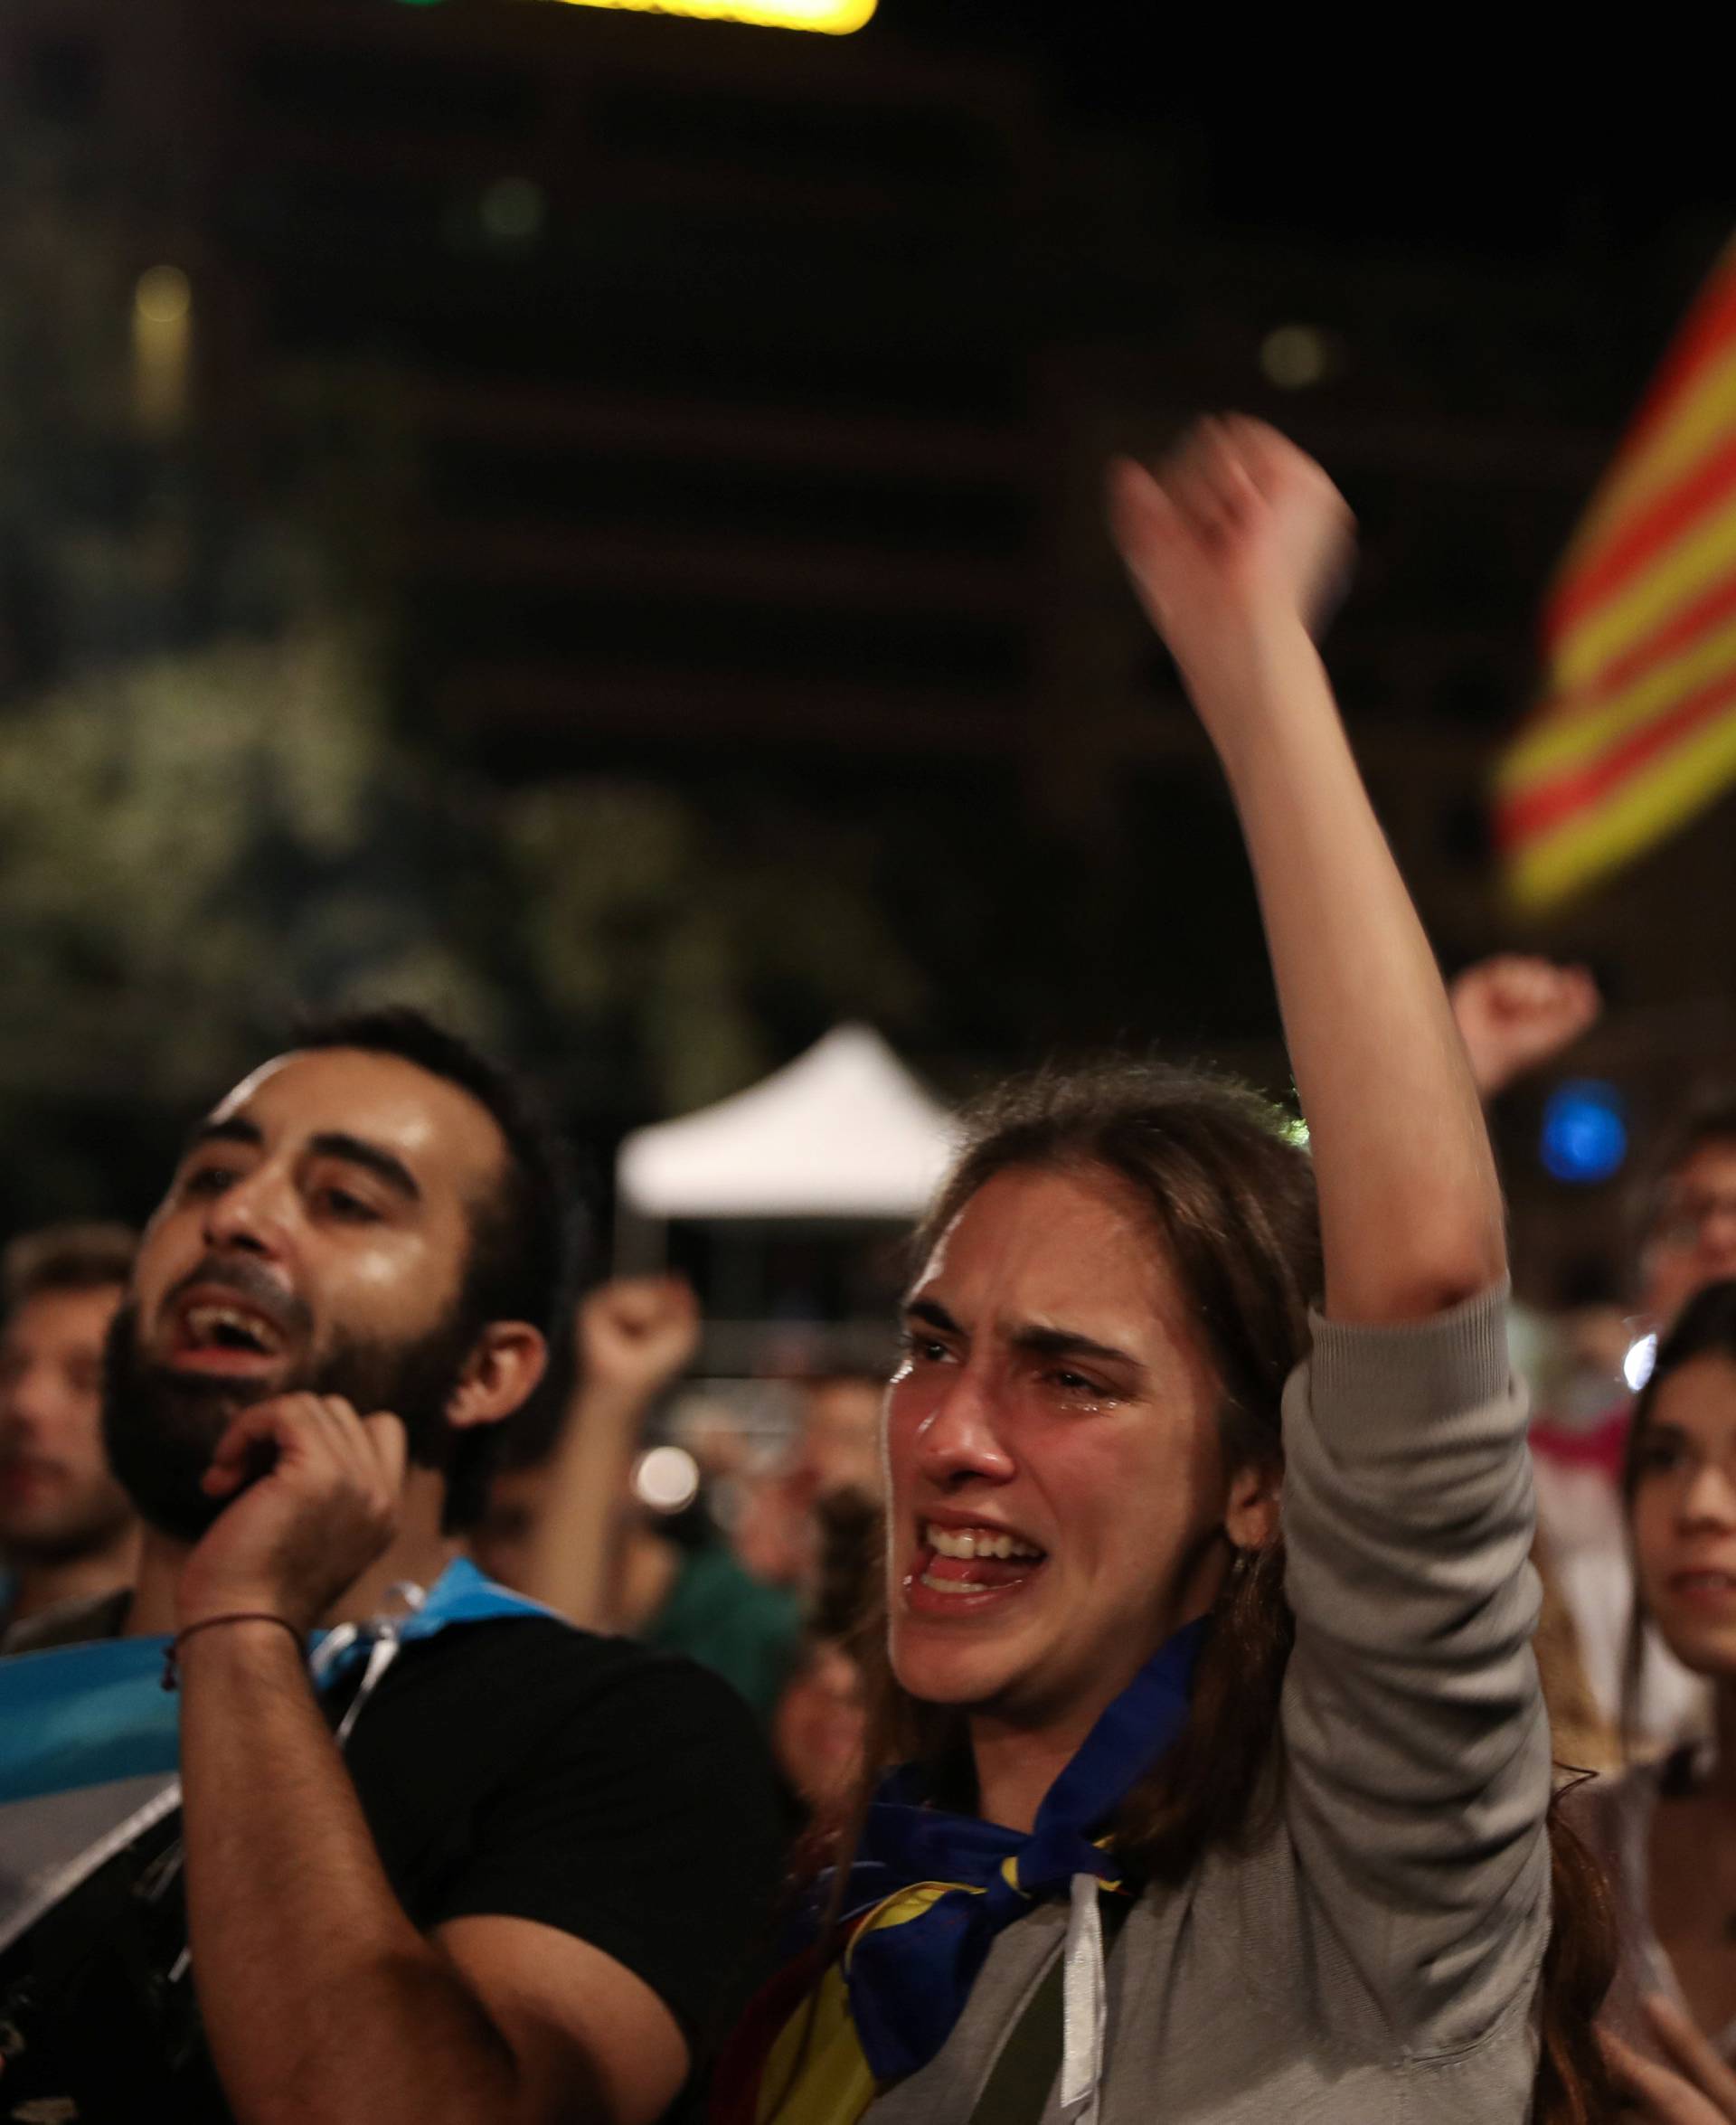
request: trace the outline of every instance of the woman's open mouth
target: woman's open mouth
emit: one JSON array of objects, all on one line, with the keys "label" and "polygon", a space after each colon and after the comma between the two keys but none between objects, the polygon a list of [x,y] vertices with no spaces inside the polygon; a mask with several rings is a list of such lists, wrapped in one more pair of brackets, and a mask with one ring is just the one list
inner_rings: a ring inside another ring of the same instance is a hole
[{"label": "woman's open mouth", "polygon": [[926,1520],[920,1526],[918,1544],[911,1569],[903,1584],[910,1606],[930,1614],[967,1612],[995,1604],[1024,1590],[1047,1564],[1047,1553],[1028,1539],[1007,1529],[986,1524],[943,1526]]}]

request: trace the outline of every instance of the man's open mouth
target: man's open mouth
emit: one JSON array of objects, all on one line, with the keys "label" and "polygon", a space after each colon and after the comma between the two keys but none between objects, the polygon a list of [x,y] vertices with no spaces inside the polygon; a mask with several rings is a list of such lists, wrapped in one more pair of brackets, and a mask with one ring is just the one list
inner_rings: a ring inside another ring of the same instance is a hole
[{"label": "man's open mouth", "polygon": [[234,1295],[197,1289],[180,1301],[175,1310],[167,1355],[176,1368],[245,1377],[273,1369],[284,1355],[288,1339],[283,1325],[266,1312]]},{"label": "man's open mouth", "polygon": [[[906,1589],[939,1599],[939,1603],[963,1602],[1007,1593],[1028,1583],[1045,1566],[1047,1552],[1014,1530],[991,1525],[942,1525],[926,1520],[920,1524],[918,1548]],[[926,1609],[937,1605],[932,1599],[920,1601]]]}]

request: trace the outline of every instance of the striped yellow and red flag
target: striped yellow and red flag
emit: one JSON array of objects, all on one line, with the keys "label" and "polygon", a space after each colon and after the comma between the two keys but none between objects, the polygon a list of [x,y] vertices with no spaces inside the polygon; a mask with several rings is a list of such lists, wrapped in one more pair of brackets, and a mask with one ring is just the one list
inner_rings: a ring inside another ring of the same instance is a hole
[{"label": "striped yellow and red flag", "polygon": [[1736,241],[1720,258],[1649,389],[1637,419],[1575,534],[1543,612],[1545,694],[1501,760],[1496,774],[1496,836],[1514,900],[1534,910],[1560,902],[1659,840],[1736,782]]}]

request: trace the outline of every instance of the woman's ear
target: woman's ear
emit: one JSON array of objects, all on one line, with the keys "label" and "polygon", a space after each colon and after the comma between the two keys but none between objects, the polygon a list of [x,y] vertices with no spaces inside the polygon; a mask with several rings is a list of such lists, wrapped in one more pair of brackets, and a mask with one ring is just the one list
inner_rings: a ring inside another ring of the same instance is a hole
[{"label": "woman's ear", "polygon": [[481,1331],[446,1406],[448,1422],[458,1429],[503,1421],[525,1403],[543,1376],[549,1356],[545,1338],[534,1326],[522,1322],[489,1322]]},{"label": "woman's ear", "polygon": [[1224,1518],[1225,1534],[1238,1550],[1257,1550],[1269,1546],[1278,1535],[1283,1470],[1281,1460],[1269,1458],[1245,1464],[1231,1475]]}]

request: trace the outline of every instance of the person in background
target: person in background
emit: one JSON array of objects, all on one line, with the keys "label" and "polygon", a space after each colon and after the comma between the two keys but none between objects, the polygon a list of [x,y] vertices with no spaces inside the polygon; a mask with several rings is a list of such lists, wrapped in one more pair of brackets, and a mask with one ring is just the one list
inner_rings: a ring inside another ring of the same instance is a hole
[{"label": "person in background", "polygon": [[1614,1895],[1621,1958],[1604,2015],[1613,2050],[1632,2093],[1666,2119],[1686,2099],[1635,2063],[1686,2073],[1706,2101],[1722,2100],[1721,2118],[1736,2112],[1736,1280],[1708,1285],[1689,1299],[1659,1347],[1655,1368],[1636,1401],[1623,1487],[1637,1580],[1628,1666],[1629,1688],[1637,1682],[1641,1625],[1648,1619],[1683,1664],[1712,1685],[1714,1736],[1577,1789],[1568,1805],[1606,1868]]},{"label": "person in background", "polygon": [[[1552,1341],[1552,1326],[1514,1304],[1510,1319],[1517,1368],[1527,1375],[1533,1397],[1533,1467],[1538,1498],[1538,1532],[1533,1554],[1543,1592],[1535,1645],[1558,1761],[1586,1770],[1609,1770],[1620,1761],[1611,1612],[1622,1601],[1628,1570],[1619,1535],[1613,1465],[1584,1450],[1577,1433],[1562,1434],[1540,1406],[1536,1368],[1518,1361]],[[1449,999],[1479,1095],[1487,1106],[1520,1078],[1557,1058],[1598,1021],[1602,1006],[1589,970],[1526,955],[1503,954],[1475,962],[1449,984]]]},{"label": "person in background", "polygon": [[1678,1669],[1701,1679],[1712,1695],[1712,1733],[1576,1790],[1567,1809],[1602,1862],[1611,1886],[1621,1950],[1617,1977],[1605,2010],[1604,2049],[1628,2105],[1622,2114],[1650,2125],[1736,2125],[1736,1102],[1724,1098],[1688,1110],[1660,1149],[1637,1193],[1637,1260],[1641,1316],[1659,1336],[1654,1363],[1624,1425],[1622,1500],[1633,1559],[1623,1672],[1624,1723],[1637,1740],[1656,1721],[1650,1642],[1660,1636]]},{"label": "person in background", "polygon": [[[1571,1428],[1545,1412],[1533,1431],[1541,1525],[1550,1545],[1554,1580],[1571,1615],[1585,1676],[1606,1718],[1624,1728],[1627,1749],[1665,1750],[1707,1718],[1705,1685],[1674,1657],[1662,1635],[1644,1629],[1636,1645],[1629,1629],[1634,1585],[1621,1487],[1630,1443],[1633,1398],[1618,1386],[1602,1412]],[[1698,1292],[1717,1280],[1736,1277],[1736,1100],[1718,1096],[1674,1116],[1630,1191],[1629,1244],[1636,1311],[1629,1330],[1647,1336],[1632,1353],[1646,1362]],[[1576,1760],[1599,1769],[1613,1765],[1584,1754]]]},{"label": "person in background", "polygon": [[657,1522],[634,1497],[630,1481],[648,1416],[690,1363],[699,1343],[701,1316],[691,1287],[676,1277],[633,1277],[606,1282],[585,1296],[576,1313],[576,1389],[552,1452],[537,1465],[501,1472],[472,1548],[478,1561],[496,1579],[587,1629],[630,1636],[656,1649],[684,1653],[730,1682],[763,1723],[768,1720],[797,1656],[802,1629],[800,1597],[789,1590],[763,1584],[741,1568],[697,1503],[675,1522]]},{"label": "person in background", "polygon": [[822,1508],[828,1498],[853,1495],[873,1501],[882,1489],[879,1429],[886,1386],[883,1374],[840,1371],[800,1382],[801,1405],[795,1434],[777,1465],[749,1486],[731,1538],[738,1559],[762,1583],[813,1596],[821,1574]]},{"label": "person in background", "polygon": [[1666,1331],[1690,1299],[1709,1283],[1736,1277],[1736,1098],[1724,1094],[1696,1103],[1677,1118],[1652,1166],[1642,1194],[1639,1244],[1640,1304],[1649,1327]]},{"label": "person in background", "polygon": [[108,1329],[130,1274],[137,1240],[127,1227],[106,1223],[63,1223],[13,1240],[0,1262],[0,1554],[10,1574],[10,1591],[0,1616],[0,1654],[112,1635],[124,1623],[137,1554],[137,1520],[130,1500],[108,1467],[100,1430],[103,1351]]},{"label": "person in background", "polygon": [[0,2104],[10,2117],[195,2125],[649,2125],[684,2101],[775,1886],[778,1835],[769,1765],[742,1707],[703,1670],[580,1632],[491,1585],[458,1554],[504,1427],[533,1395],[570,1299],[572,1228],[559,1146],[505,1072],[417,1014],[401,1010],[326,1024],[238,1084],[194,1129],[146,1233],[108,1342],[103,1429],[111,1463],[146,1523],[127,1636],[0,1663]]},{"label": "person in background", "polygon": [[866,1735],[867,1690],[861,1652],[862,1633],[874,1625],[875,1585],[882,1533],[880,1510],[873,1496],[853,1486],[831,1490],[815,1509],[820,1536],[818,1581],[794,1667],[778,1698],[769,1728],[773,1757],[789,1800],[793,1828],[832,1823],[862,1776]]},{"label": "person in background", "polygon": [[[1619,1489],[1631,1412],[1622,1368],[1639,1331],[1666,1328],[1693,1293],[1717,1276],[1736,1274],[1736,1102],[1722,1102],[1678,1119],[1634,1194],[1638,1207],[1631,1254],[1637,1317],[1603,1306],[1553,1320],[1514,1308],[1515,1361],[1530,1376],[1535,1403],[1531,1438],[1540,1525],[1536,1557],[1545,1598],[1536,1641],[1560,1760],[1588,1770],[1612,1770],[1624,1760],[1623,1719],[1632,1735],[1661,1748],[1703,1717],[1703,1688],[1648,1634],[1637,1688],[1626,1687],[1622,1672],[1632,1599],[1631,1572]],[[1477,962],[1456,979],[1448,993],[1477,1082],[1486,1102],[1562,1053],[1598,1020],[1601,1001],[1589,971],[1516,954]]]},{"label": "person in background", "polygon": [[580,1627],[606,1632],[618,1627],[620,1546],[629,1512],[630,1478],[646,1419],[663,1393],[683,1374],[699,1345],[700,1316],[692,1289],[679,1277],[618,1278],[596,1286],[579,1301],[571,1325],[573,1382],[552,1448],[528,1461],[498,1469],[491,1482],[488,1503],[470,1541],[473,1553],[489,1576],[550,1606]]}]

